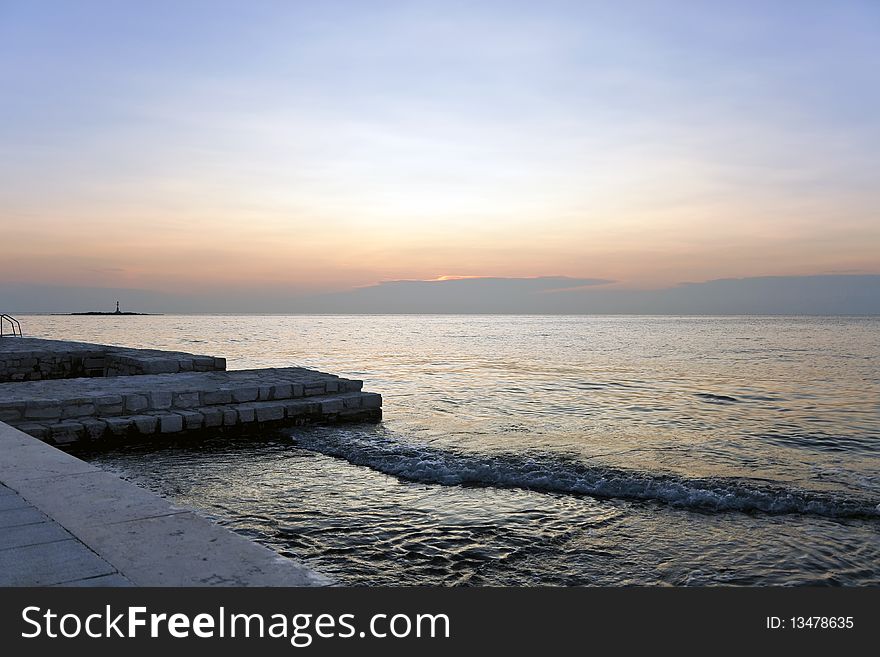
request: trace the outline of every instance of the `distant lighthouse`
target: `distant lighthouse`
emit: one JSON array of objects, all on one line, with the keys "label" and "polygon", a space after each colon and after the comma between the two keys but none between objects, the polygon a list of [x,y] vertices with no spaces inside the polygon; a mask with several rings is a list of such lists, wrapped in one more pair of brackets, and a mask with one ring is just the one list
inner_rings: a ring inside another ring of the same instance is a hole
[{"label": "distant lighthouse", "polygon": [[116,302],[116,309],[114,314],[122,314],[120,310],[120,304],[118,300]]}]

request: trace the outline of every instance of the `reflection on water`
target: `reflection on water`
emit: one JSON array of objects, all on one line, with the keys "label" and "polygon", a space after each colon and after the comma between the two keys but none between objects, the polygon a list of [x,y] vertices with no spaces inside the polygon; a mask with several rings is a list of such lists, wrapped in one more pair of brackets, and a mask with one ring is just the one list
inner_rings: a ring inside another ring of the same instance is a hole
[{"label": "reflection on water", "polygon": [[385,397],[384,424],[299,428],[235,440],[185,441],[116,450],[91,456],[96,462],[185,503],[349,583],[538,584],[880,583],[880,367],[880,321],[876,318],[683,318],[635,317],[286,316],[23,317],[26,332],[37,335],[227,355],[230,368],[299,364],[361,379]]}]

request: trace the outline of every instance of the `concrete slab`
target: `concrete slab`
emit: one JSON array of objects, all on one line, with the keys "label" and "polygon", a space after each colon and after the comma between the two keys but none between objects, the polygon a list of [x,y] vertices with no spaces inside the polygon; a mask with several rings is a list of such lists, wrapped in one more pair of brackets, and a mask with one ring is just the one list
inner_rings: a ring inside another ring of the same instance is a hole
[{"label": "concrete slab", "polygon": [[315,572],[208,521],[194,513],[185,513],[118,524],[84,528],[78,533],[83,539],[136,585],[143,586],[303,586],[328,585],[332,581]]},{"label": "concrete slab", "polygon": [[133,585],[128,579],[117,573],[115,574],[105,575],[76,580],[59,584],[58,587],[132,587]]},{"label": "concrete slab", "polygon": [[49,586],[69,581],[105,575],[114,574],[117,570],[78,541],[72,538],[67,540],[0,550],[0,586]]},{"label": "concrete slab", "polygon": [[154,494],[131,484],[110,473],[99,471],[55,477],[47,477],[23,483],[19,490],[27,500],[66,527],[113,524],[132,520],[179,513],[185,510]]},{"label": "concrete slab", "polygon": [[[68,455],[54,448],[52,452],[47,452],[42,448],[45,444],[32,437],[26,436],[34,443],[30,444],[10,444],[3,439],[5,434],[0,433],[0,480],[12,487],[18,489],[25,482],[29,480],[100,471],[93,466],[78,459],[70,459]],[[14,452],[14,459],[8,456]]]},{"label": "concrete slab", "polygon": [[27,502],[17,495],[12,494],[10,495],[4,495],[0,496],[0,512],[8,510],[20,508],[28,506]]},{"label": "concrete slab", "polygon": [[57,523],[47,520],[43,522],[16,527],[14,531],[8,530],[0,532],[0,550],[71,539],[73,537]]},{"label": "concrete slab", "polygon": [[0,529],[6,531],[11,528],[43,522],[47,521],[47,517],[37,509],[31,506],[9,510],[5,511],[0,511]]},{"label": "concrete slab", "polygon": [[190,510],[185,509],[42,442],[0,422],[0,477],[4,494],[0,499],[9,507],[0,514],[0,586],[37,586],[65,584],[80,586],[307,586],[330,585],[332,581],[310,568],[217,525]]}]

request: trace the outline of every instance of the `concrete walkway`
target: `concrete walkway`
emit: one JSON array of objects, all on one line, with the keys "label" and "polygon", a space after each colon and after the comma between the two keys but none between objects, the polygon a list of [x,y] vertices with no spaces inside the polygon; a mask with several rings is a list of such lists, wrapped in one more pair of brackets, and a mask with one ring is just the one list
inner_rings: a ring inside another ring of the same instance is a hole
[{"label": "concrete walkway", "polygon": [[188,509],[175,506],[168,501],[0,422],[0,586],[321,586],[333,583],[327,577],[215,524]]},{"label": "concrete walkway", "polygon": [[131,582],[119,573],[117,569],[99,556],[66,530],[10,488],[0,485],[0,586],[132,586]]}]

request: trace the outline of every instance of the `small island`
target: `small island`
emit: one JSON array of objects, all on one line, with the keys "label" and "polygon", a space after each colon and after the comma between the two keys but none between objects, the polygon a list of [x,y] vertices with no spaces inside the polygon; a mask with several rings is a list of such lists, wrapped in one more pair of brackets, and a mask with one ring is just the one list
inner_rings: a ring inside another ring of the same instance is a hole
[{"label": "small island", "polygon": [[66,315],[85,316],[134,316],[157,315],[162,313],[144,313],[125,311],[121,311],[120,307],[120,303],[117,299],[116,304],[116,309],[114,312],[94,311],[83,312],[65,313]]}]

